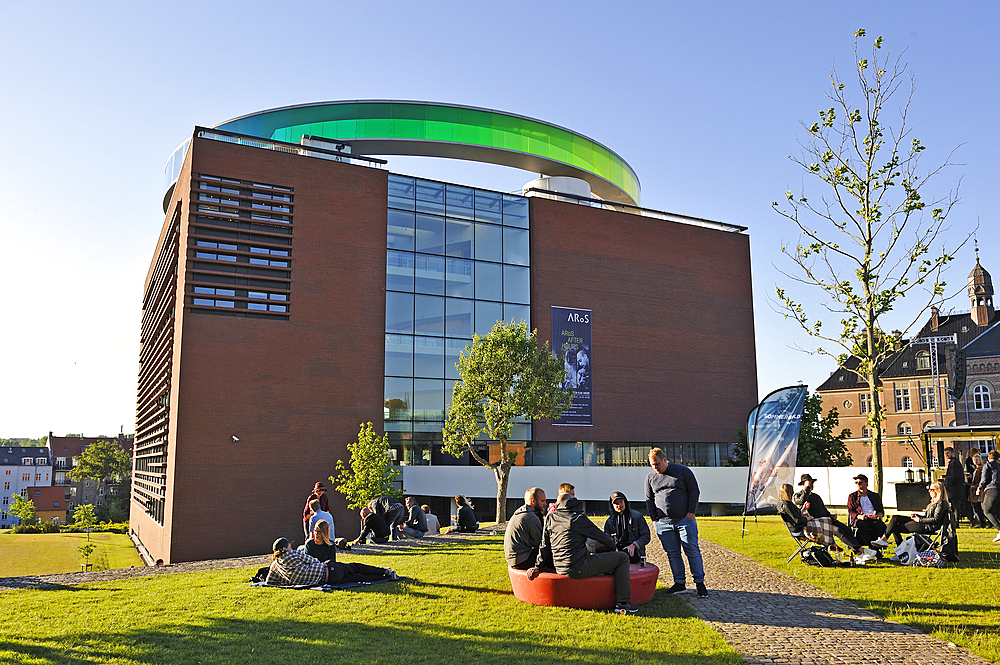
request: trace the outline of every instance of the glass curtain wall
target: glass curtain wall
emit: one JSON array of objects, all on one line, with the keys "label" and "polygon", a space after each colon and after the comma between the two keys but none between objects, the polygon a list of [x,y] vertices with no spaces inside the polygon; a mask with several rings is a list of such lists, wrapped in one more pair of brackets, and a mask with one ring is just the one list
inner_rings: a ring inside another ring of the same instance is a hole
[{"label": "glass curtain wall", "polygon": [[[469,461],[440,453],[445,411],[459,373],[456,366],[461,351],[471,342],[473,333],[486,335],[498,320],[530,322],[529,226],[528,201],[524,197],[404,176],[389,174],[387,239],[384,426],[398,464],[463,464]],[[527,421],[515,425],[511,440],[529,441],[532,433]]]}]

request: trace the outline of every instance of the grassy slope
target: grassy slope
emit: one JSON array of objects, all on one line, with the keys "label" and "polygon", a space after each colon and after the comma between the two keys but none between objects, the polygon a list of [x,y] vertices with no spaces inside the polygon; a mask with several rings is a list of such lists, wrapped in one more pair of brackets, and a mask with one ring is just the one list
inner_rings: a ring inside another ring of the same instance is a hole
[{"label": "grassy slope", "polygon": [[1000,582],[995,572],[1000,562],[1000,546],[990,542],[997,532],[987,529],[960,529],[959,536],[961,562],[942,569],[915,568],[886,563],[851,569],[826,569],[807,566],[794,559],[788,565],[784,561],[796,548],[780,519],[776,517],[760,517],[758,521],[748,520],[746,537],[740,539],[742,517],[699,518],[699,533],[701,537],[746,555],[764,564],[804,580],[890,619],[915,626],[944,640],[953,642],[993,661],[1000,662],[1000,613],[996,601],[1000,592]]},{"label": "grassy slope", "polygon": [[[0,535],[0,577],[53,574],[80,571],[83,560],[77,548],[87,542],[87,535],[82,533],[38,534],[13,534],[7,531]],[[107,533],[91,533],[91,542],[98,546],[90,557],[94,570],[101,570],[143,565],[127,535]]]},{"label": "grassy slope", "polygon": [[512,597],[502,554],[502,536],[431,549],[400,550],[384,556],[341,556],[341,560],[391,566],[412,579],[362,590],[327,593],[248,587],[249,570],[234,570],[160,576],[49,591],[17,591],[0,594],[0,613],[15,611],[19,620],[0,623],[0,662],[65,663],[211,663],[338,662],[391,663],[509,663],[529,665],[556,665],[568,660],[584,663],[742,663],[720,636],[697,619],[683,600],[660,593],[635,616],[625,617],[605,613],[525,605]]}]

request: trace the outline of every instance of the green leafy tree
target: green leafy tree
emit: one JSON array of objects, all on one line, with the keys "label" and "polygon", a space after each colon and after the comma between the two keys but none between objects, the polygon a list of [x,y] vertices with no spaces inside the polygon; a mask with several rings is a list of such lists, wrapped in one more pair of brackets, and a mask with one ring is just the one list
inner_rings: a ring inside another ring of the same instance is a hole
[{"label": "green leafy tree", "polygon": [[89,566],[89,558],[97,546],[93,543],[88,542],[78,548],[81,554],[85,559],[86,565]]},{"label": "green leafy tree", "polygon": [[18,517],[23,525],[34,525],[38,522],[36,508],[33,502],[24,498],[18,494],[13,495],[13,501],[7,509],[8,512]]},{"label": "green leafy tree", "polygon": [[66,475],[71,479],[77,481],[87,479],[95,480],[97,484],[96,493],[100,497],[101,486],[106,486],[108,479],[123,480],[129,476],[131,469],[131,461],[128,455],[117,441],[112,439],[102,439],[86,447],[80,455],[73,458],[75,465]]},{"label": "green leafy tree", "polygon": [[808,467],[839,466],[850,466],[853,460],[843,439],[851,437],[850,429],[843,429],[837,434],[833,434],[839,423],[839,413],[835,406],[824,416],[822,412],[821,396],[817,393],[812,393],[805,401],[799,436],[797,465]]},{"label": "green leafy tree", "polygon": [[403,493],[392,484],[400,475],[400,470],[392,466],[387,435],[378,438],[374,430],[372,422],[361,424],[357,442],[346,445],[350,454],[349,466],[341,460],[337,461],[336,468],[338,475],[329,478],[337,491],[345,495],[352,509],[358,509],[368,504],[372,499],[382,496],[400,497]]},{"label": "green leafy tree", "polygon": [[[73,516],[73,522],[75,526],[84,529],[92,529],[97,522],[94,506],[89,504],[79,505],[74,511]],[[90,539],[90,533],[88,530],[87,535],[88,542]]]},{"label": "green leafy tree", "polygon": [[[798,243],[781,248],[795,266],[788,279],[820,290],[825,298],[815,306],[832,314],[837,323],[828,329],[821,320],[811,320],[803,303],[778,286],[776,290],[782,311],[821,343],[813,352],[827,355],[865,384],[874,406],[868,421],[873,434],[873,489],[882,492],[882,426],[885,411],[879,401],[879,365],[900,348],[904,336],[930,306],[944,295],[943,269],[954,257],[938,243],[944,239],[946,218],[958,198],[954,191],[925,201],[927,184],[949,164],[950,155],[942,164],[925,170],[919,162],[925,147],[911,135],[907,114],[913,95],[912,79],[901,60],[882,54],[883,38],[873,40],[871,61],[859,53],[859,40],[866,35],[864,29],[855,32],[853,82],[849,88],[834,69],[828,94],[833,106],[819,112],[819,122],[803,125],[806,134],[800,155],[790,158],[806,172],[801,194],[786,193],[786,202],[772,204],[774,210],[792,222],[801,234]],[[921,294],[923,304],[911,310],[913,317],[901,331],[886,332],[881,325],[882,317],[891,311],[902,297]],[[805,196],[806,181],[815,183],[825,195],[810,199]]]},{"label": "green leafy tree", "polygon": [[[498,321],[486,336],[474,335],[472,343],[460,355],[458,367],[461,380],[455,384],[452,403],[448,408],[443,435],[443,450],[455,456],[468,452],[475,461],[494,472],[497,483],[496,521],[506,521],[506,498],[510,472],[517,455],[507,448],[514,421],[518,418],[556,418],[569,407],[572,391],[561,386],[565,373],[563,363],[552,355],[548,342],[540,346],[537,340],[537,331],[529,331],[527,324]],[[474,448],[474,441],[483,432],[499,443],[499,455],[496,461],[485,460]]]},{"label": "green leafy tree", "polygon": [[727,465],[733,467],[749,465],[749,448],[748,435],[745,430],[737,430],[737,441],[732,444],[731,452],[727,459]]}]

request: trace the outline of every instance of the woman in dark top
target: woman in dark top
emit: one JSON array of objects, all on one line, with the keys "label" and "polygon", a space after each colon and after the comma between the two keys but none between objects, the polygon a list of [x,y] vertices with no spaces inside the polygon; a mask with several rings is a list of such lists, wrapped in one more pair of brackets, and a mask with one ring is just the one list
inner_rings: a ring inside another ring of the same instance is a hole
[{"label": "woman in dark top", "polygon": [[317,559],[322,562],[332,561],[336,561],[336,548],[330,538],[330,528],[328,523],[324,520],[320,520],[315,525],[310,538],[305,544],[305,553]]},{"label": "woman in dark top", "polygon": [[882,538],[872,542],[875,546],[885,547],[889,546],[888,539],[890,535],[894,536],[897,547],[902,542],[903,536],[910,533],[933,534],[939,530],[949,518],[949,505],[946,491],[940,481],[935,481],[929,486],[928,491],[931,501],[922,515],[918,514],[913,514],[909,517],[899,514],[893,515],[888,524],[886,535]]},{"label": "woman in dark top", "polygon": [[[860,553],[862,545],[847,528],[843,528],[829,517],[810,518],[802,513],[793,501],[793,487],[789,484],[784,484],[779,487],[779,498],[778,511],[785,523],[795,532],[804,532],[812,540],[812,535],[817,533],[834,534],[851,549]],[[822,524],[826,521],[830,524]],[[833,544],[832,539],[828,543]]]}]

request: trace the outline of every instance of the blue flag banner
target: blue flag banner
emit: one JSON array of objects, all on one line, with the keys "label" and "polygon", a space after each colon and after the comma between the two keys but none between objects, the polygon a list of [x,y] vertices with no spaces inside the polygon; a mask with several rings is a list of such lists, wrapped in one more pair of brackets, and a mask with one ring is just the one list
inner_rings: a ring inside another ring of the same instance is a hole
[{"label": "blue flag banner", "polygon": [[573,389],[571,406],[557,419],[553,419],[553,425],[574,426],[593,426],[593,398],[591,328],[592,310],[552,306],[551,310],[552,324],[552,353],[563,362],[565,371],[564,386]]},{"label": "blue flag banner", "polygon": [[744,514],[778,503],[777,490],[781,484],[793,484],[796,462],[799,432],[808,388],[802,385],[779,389],[769,394],[749,415],[748,426],[749,480]]}]

